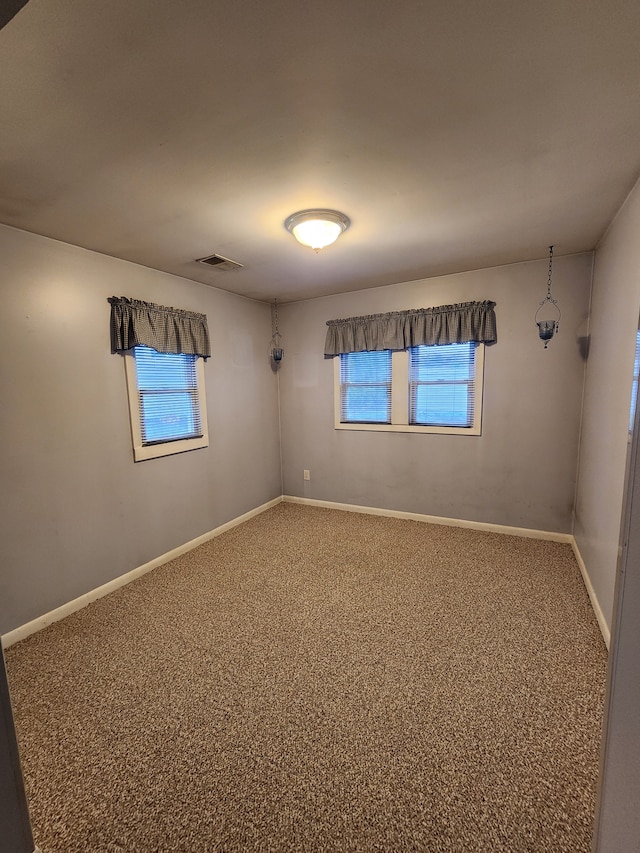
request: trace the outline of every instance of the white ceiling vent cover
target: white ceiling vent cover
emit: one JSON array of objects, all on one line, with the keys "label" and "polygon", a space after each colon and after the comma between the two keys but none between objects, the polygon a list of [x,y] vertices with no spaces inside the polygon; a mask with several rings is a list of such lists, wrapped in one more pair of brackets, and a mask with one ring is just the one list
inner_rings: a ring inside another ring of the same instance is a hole
[{"label": "white ceiling vent cover", "polygon": [[216,254],[198,259],[197,260],[198,263],[202,263],[220,271],[229,271],[243,268],[243,264],[234,261]]}]

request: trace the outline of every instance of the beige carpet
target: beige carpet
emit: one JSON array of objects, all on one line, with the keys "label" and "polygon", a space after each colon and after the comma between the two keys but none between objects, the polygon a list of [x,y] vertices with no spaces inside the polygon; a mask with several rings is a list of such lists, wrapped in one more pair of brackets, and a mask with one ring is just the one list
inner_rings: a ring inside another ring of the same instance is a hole
[{"label": "beige carpet", "polygon": [[36,841],[44,853],[99,853],[115,851],[376,851],[588,853],[592,829],[607,654],[569,546],[358,514],[282,504],[7,650],[7,662]]}]

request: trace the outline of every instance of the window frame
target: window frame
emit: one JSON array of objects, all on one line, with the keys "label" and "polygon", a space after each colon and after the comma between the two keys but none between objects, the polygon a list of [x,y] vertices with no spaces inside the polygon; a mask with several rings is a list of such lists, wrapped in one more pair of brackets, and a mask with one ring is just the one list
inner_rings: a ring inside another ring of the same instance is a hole
[{"label": "window frame", "polygon": [[[347,374],[348,370],[343,370],[344,365],[342,355],[338,357],[340,373],[340,415],[346,405],[343,393],[343,389],[356,388],[383,388],[388,389],[385,394],[385,398],[389,401],[387,414],[390,420],[346,421],[346,423],[367,423],[377,425],[387,425],[391,422],[392,416],[391,406],[392,394],[392,378],[393,374],[392,357],[392,352],[389,350],[382,350],[375,353],[377,356],[381,353],[385,353],[385,370],[388,365],[388,372],[389,380],[374,382],[357,382],[343,381],[344,377],[342,373]],[[369,353],[345,353],[344,357],[367,355]]]},{"label": "window frame", "polygon": [[209,441],[205,384],[204,359],[198,355],[195,365],[200,421],[202,435],[197,437],[155,442],[147,445],[143,444],[135,354],[134,348],[123,353],[124,359],[134,458],[135,462],[144,461],[208,447]]},{"label": "window frame", "polygon": [[414,425],[409,423],[409,350],[392,350],[391,385],[391,423],[371,423],[341,422],[340,417],[341,388],[340,379],[340,355],[334,356],[334,429],[345,430],[455,435],[478,436],[482,435],[482,414],[483,406],[485,345],[477,342],[475,354],[475,376],[474,417],[473,424],[469,427]]}]

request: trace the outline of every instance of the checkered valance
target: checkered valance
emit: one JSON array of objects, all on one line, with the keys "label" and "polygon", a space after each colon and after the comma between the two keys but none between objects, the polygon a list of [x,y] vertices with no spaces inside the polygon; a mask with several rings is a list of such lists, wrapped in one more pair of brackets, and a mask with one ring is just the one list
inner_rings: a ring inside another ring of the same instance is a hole
[{"label": "checkered valance", "polygon": [[366,351],[400,350],[419,345],[429,346],[473,342],[492,344],[497,342],[495,304],[491,301],[461,303],[437,307],[333,320],[327,322],[328,327],[325,345],[325,356],[330,357],[344,353]]},{"label": "checkered valance", "polygon": [[207,359],[211,354],[207,320],[206,315],[124,297],[112,297],[108,299],[111,306],[111,315],[110,324],[112,352],[124,352],[138,345],[147,346],[164,353],[180,353],[197,355]]}]

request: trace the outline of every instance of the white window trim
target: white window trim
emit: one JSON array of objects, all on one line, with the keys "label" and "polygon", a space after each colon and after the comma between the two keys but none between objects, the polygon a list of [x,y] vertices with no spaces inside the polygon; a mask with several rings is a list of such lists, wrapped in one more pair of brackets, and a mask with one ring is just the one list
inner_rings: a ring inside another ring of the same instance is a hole
[{"label": "white window trim", "polygon": [[383,432],[424,433],[475,436],[481,435],[482,423],[484,364],[484,344],[478,344],[476,348],[475,361],[476,368],[475,381],[475,394],[474,421],[471,427],[465,428],[449,426],[430,426],[409,424],[409,354],[407,350],[392,352],[391,424],[346,423],[340,422],[340,355],[334,357],[334,427],[338,430],[349,430]]},{"label": "white window trim", "polygon": [[134,461],[142,461],[176,454],[209,446],[206,396],[205,392],[204,359],[199,356],[196,360],[196,371],[200,409],[200,422],[203,434],[199,437],[165,442],[144,446],[142,442],[142,432],[140,418],[136,366],[133,351],[126,351],[124,355],[125,368],[133,445]]}]

